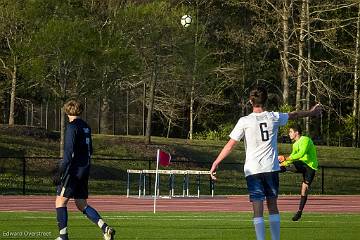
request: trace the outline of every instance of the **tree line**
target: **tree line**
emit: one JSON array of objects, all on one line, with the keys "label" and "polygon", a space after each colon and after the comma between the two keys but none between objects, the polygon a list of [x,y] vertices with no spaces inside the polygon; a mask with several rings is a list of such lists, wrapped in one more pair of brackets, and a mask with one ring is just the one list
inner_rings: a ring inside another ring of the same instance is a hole
[{"label": "tree line", "polygon": [[[248,101],[249,89],[258,84],[266,86],[270,91],[268,109],[285,111],[307,109],[316,102],[322,102],[325,110],[321,119],[301,122],[307,133],[315,136],[321,144],[359,146],[359,51],[360,29],[360,3],[356,0],[339,1],[331,0],[316,1],[302,0],[250,0],[246,1],[232,0],[61,0],[0,0],[0,78],[1,104],[6,113],[7,123],[12,127],[21,116],[19,101],[23,99],[39,102],[48,101],[61,104],[69,98],[96,99],[101,103],[101,122],[105,133],[111,124],[110,117],[120,95],[130,91],[140,92],[135,100],[146,109],[144,140],[149,144],[151,135],[193,138],[210,136],[214,131],[221,132],[251,110]],[[192,15],[193,22],[187,29],[180,24],[181,15]],[[63,133],[65,118],[61,112],[61,128]]]}]

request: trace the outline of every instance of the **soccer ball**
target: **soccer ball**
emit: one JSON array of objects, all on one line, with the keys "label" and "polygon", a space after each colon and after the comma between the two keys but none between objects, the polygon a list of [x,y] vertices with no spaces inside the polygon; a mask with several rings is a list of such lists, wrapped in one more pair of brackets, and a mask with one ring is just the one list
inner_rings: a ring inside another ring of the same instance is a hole
[{"label": "soccer ball", "polygon": [[185,27],[189,27],[192,21],[192,17],[189,15],[185,15],[181,17],[181,24]]}]

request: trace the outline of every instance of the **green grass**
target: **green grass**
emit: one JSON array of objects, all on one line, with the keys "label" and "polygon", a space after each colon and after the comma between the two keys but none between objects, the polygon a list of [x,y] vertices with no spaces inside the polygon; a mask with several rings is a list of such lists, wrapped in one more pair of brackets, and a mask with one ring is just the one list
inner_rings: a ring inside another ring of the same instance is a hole
[{"label": "green grass", "polygon": [[[178,160],[186,160],[212,162],[222,148],[226,143],[226,141],[192,140],[157,137],[152,137],[152,144],[145,146],[143,136],[117,136],[98,134],[93,134],[94,157],[110,157],[114,158],[129,157],[134,158],[153,157],[157,148],[160,147],[171,151]],[[8,132],[0,131],[0,156],[4,156],[8,157],[13,156],[51,156],[55,157],[59,155],[59,140],[55,137],[48,138],[41,136],[30,136],[21,134],[21,132],[16,135]],[[342,147],[317,146],[318,157],[320,165],[333,166],[355,166],[360,167],[360,148]],[[240,142],[226,160],[226,162],[232,162],[243,163],[245,159],[245,153],[244,144]],[[279,144],[279,153],[287,155],[291,152],[291,144]],[[21,129],[21,126],[16,127]]]},{"label": "green grass", "polygon": [[[251,214],[249,213],[192,213],[174,212],[153,214],[148,212],[132,213],[125,213],[105,212],[101,214],[105,220],[117,230],[117,239],[142,239],[146,240],[153,239],[214,239],[223,240],[246,239],[255,239]],[[360,214],[325,214],[305,213],[301,221],[297,222],[290,221],[292,213],[281,213],[281,238],[296,240],[305,239],[320,240],[359,239],[360,231]],[[0,215],[0,230],[1,234],[0,239],[54,239],[58,232],[54,213],[34,212],[8,213],[2,212]],[[101,233],[99,229],[80,213],[69,213],[69,234],[72,239],[86,239],[90,240],[101,239]],[[267,220],[267,216],[265,216],[267,231],[267,239],[270,239],[269,227]],[[32,238],[28,236],[21,236],[29,233],[36,234],[43,234]],[[12,238],[3,235],[10,233],[14,234],[18,233],[18,236]]]}]

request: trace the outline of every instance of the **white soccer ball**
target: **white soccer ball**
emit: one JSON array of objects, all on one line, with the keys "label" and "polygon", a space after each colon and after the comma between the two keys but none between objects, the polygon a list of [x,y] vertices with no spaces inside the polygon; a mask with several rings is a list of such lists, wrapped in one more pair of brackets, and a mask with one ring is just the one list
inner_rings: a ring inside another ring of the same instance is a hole
[{"label": "white soccer ball", "polygon": [[192,17],[189,15],[185,15],[181,17],[181,24],[185,27],[189,27],[192,21]]}]

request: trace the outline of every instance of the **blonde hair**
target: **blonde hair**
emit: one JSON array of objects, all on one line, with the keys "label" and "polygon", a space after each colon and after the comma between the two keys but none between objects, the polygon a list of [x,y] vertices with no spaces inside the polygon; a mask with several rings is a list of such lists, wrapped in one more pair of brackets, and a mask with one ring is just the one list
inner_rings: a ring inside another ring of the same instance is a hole
[{"label": "blonde hair", "polygon": [[64,110],[67,115],[72,116],[80,116],[84,109],[82,103],[80,101],[74,100],[70,100],[64,104]]}]

